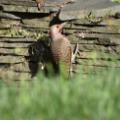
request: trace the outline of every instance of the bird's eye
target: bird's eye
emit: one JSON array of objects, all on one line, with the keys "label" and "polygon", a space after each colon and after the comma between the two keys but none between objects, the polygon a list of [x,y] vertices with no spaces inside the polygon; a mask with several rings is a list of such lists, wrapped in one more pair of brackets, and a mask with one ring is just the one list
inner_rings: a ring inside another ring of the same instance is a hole
[{"label": "bird's eye", "polygon": [[55,26],[58,28],[59,28],[59,25]]}]

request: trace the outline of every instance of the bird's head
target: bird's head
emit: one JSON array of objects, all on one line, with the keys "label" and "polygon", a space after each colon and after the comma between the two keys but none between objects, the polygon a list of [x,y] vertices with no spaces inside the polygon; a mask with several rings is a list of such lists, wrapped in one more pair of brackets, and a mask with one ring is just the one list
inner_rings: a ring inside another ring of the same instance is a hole
[{"label": "bird's head", "polygon": [[60,33],[61,34],[63,28],[66,23],[64,21],[64,23],[52,25],[50,28],[50,36],[53,35],[59,34]]}]

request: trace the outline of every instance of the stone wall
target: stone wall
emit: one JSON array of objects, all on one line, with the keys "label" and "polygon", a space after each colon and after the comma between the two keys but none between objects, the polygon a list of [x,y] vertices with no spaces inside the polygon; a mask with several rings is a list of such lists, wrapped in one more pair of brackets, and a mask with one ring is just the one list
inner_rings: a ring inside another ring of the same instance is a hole
[{"label": "stone wall", "polygon": [[[34,76],[42,66],[42,62],[44,62],[46,56],[42,54],[49,52],[48,47],[48,43],[49,39],[48,34],[49,27],[49,23],[53,16],[53,13],[57,11],[59,7],[53,7],[49,0],[45,5],[45,7],[38,11],[35,1],[29,0],[0,0],[0,77],[5,78],[9,78],[11,75],[11,79],[16,78],[24,77],[28,78],[32,75]],[[118,9],[112,11],[109,10],[104,14],[103,10],[95,10],[94,14],[90,11],[82,12],[87,14],[81,14],[81,11],[78,11],[79,18],[76,20],[68,22],[63,31],[65,35],[69,38],[74,48],[75,43],[79,43],[79,53],[77,57],[76,64],[79,68],[81,66],[83,70],[82,73],[87,73],[88,68],[93,69],[93,73],[100,70],[111,68],[115,68],[120,70],[120,21],[119,17],[120,15]],[[61,2],[61,0],[57,3],[53,1],[55,5]],[[78,73],[80,71],[76,70]],[[61,14],[64,16],[64,13]],[[52,13],[51,11],[52,8]],[[101,17],[100,15],[101,12]]]}]

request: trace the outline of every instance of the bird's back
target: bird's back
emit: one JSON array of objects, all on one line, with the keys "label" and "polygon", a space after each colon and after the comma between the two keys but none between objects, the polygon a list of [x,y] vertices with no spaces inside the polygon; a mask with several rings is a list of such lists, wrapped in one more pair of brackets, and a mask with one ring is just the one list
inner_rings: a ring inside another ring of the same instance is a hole
[{"label": "bird's back", "polygon": [[68,76],[69,76],[71,65],[71,60],[72,50],[71,45],[69,40],[63,36],[62,37],[56,40],[53,40],[51,43],[51,50],[53,58],[55,64],[60,66],[60,69],[62,69],[61,72],[63,72]]}]

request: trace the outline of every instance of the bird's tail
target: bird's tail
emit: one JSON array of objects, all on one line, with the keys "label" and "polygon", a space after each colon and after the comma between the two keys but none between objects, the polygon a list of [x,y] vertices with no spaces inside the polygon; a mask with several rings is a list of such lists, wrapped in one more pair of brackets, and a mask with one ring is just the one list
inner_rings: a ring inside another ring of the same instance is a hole
[{"label": "bird's tail", "polygon": [[76,57],[79,50],[79,44],[77,42],[73,50],[72,55],[72,56],[71,60],[74,65],[76,58]]},{"label": "bird's tail", "polygon": [[73,67],[76,62],[77,55],[79,51],[79,44],[77,42],[73,50],[71,58],[71,61],[72,65],[71,63],[70,74],[71,78],[75,72],[76,71],[72,69],[75,69]]}]

